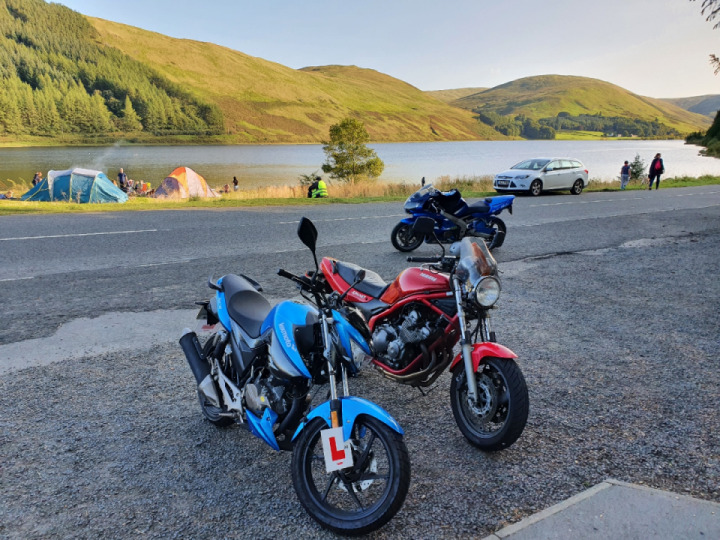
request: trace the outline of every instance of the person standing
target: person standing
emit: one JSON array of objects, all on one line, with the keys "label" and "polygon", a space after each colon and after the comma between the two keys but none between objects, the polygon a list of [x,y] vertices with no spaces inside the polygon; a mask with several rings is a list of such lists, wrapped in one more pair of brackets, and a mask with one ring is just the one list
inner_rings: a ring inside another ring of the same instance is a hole
[{"label": "person standing", "polygon": [[234,176],[233,179],[233,187],[234,191],[237,191],[239,187],[239,183],[236,176]]},{"label": "person standing", "polygon": [[661,176],[664,172],[664,164],[660,153],[657,153],[652,161],[650,165],[649,176],[649,190],[652,190],[653,181],[656,181],[656,190],[659,189],[660,179]]},{"label": "person standing", "polygon": [[124,173],[124,169],[120,168],[117,178],[119,187],[123,192],[127,192],[128,188],[128,182],[127,184],[128,179],[126,173]]},{"label": "person standing", "polygon": [[36,172],[32,181],[32,185],[35,186],[41,182],[42,180],[42,176],[41,172]]},{"label": "person standing", "polygon": [[626,160],[621,168],[620,174],[621,176],[621,190],[625,190],[630,178],[630,166],[628,161]]}]

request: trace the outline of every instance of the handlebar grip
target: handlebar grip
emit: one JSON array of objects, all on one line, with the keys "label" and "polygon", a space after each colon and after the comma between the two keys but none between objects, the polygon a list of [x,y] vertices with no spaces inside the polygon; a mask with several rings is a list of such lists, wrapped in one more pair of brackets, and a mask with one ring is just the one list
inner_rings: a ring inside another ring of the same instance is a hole
[{"label": "handlebar grip", "polygon": [[432,263],[436,263],[441,261],[443,259],[440,257],[414,257],[410,256],[406,258],[408,262]]},{"label": "handlebar grip", "polygon": [[290,279],[297,277],[293,274],[292,274],[281,268],[277,270],[277,275]]}]

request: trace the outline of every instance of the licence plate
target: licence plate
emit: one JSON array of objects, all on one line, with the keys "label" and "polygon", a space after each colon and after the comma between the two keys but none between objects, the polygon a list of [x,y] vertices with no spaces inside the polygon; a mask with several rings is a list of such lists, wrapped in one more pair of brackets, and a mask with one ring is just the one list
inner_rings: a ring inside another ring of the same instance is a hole
[{"label": "licence plate", "polygon": [[497,186],[500,187],[506,187],[509,185],[509,181],[505,180],[498,180],[497,182]]}]

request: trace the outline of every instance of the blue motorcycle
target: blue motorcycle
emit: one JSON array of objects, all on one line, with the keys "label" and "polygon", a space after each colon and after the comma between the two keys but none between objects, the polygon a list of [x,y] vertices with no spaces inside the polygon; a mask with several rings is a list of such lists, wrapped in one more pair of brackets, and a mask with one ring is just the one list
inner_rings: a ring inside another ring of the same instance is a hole
[{"label": "blue motorcycle", "polygon": [[[263,288],[248,276],[229,274],[208,285],[215,293],[211,300],[202,302],[198,318],[209,336],[202,346],[196,333],[187,329],[179,342],[195,377],[200,405],[205,418],[219,428],[238,423],[276,450],[292,450],[292,484],[303,507],[323,527],[342,534],[364,534],[377,529],[389,521],[402,506],[410,484],[410,463],[401,427],[385,410],[370,401],[349,395],[348,377],[358,371],[353,355],[353,345],[372,357],[372,343],[369,329],[358,309],[343,305],[343,295],[324,292],[324,286],[312,276],[296,275],[281,269],[277,274],[296,283],[302,297],[315,305],[286,300],[274,306],[261,294]],[[317,230],[310,220],[303,218],[298,226],[298,236],[311,251],[318,267],[315,251]],[[329,400],[313,408],[311,388],[328,385]]]},{"label": "blue motorcycle", "polygon": [[[511,195],[489,197],[472,204],[468,204],[457,189],[443,192],[428,184],[410,196],[404,204],[404,211],[412,216],[401,220],[394,228],[391,234],[391,242],[396,249],[403,252],[413,251],[424,242],[434,243],[438,240],[443,243],[453,243],[467,236],[484,238],[490,250],[502,246],[507,231],[505,223],[496,216],[506,209],[512,215],[512,205],[515,197]],[[434,236],[418,234],[413,231],[413,225],[419,217],[431,217],[435,222]]]}]

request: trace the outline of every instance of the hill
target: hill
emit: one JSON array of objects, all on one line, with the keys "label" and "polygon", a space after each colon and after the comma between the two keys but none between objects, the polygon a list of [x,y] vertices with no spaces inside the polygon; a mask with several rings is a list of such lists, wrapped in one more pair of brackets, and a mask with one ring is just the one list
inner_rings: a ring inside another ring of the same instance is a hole
[{"label": "hill", "polygon": [[218,106],[222,110],[226,133],[239,142],[317,142],[327,138],[329,126],[347,115],[363,120],[373,141],[412,141],[496,139],[498,134],[484,126],[479,126],[471,113],[439,102],[411,85],[377,71],[350,66],[309,67],[297,70],[213,44],[175,38],[100,19],[88,18],[104,42],[191,92],[199,98]]},{"label": "hill", "polygon": [[720,95],[706,95],[701,96],[682,98],[663,98],[663,101],[665,101],[688,111],[708,116],[714,118],[718,110],[720,110]]},{"label": "hill", "polygon": [[426,94],[446,103],[450,103],[461,98],[478,93],[487,89],[484,87],[470,87],[472,88],[449,89],[445,90],[425,91]]},{"label": "hill", "polygon": [[710,124],[708,117],[687,111],[662,100],[640,96],[613,84],[596,79],[572,76],[547,75],[523,78],[455,100],[451,104],[478,113],[489,113],[512,117],[522,115],[535,121],[557,117],[560,112],[571,116],[594,115],[659,123],[681,134],[707,129]]}]

